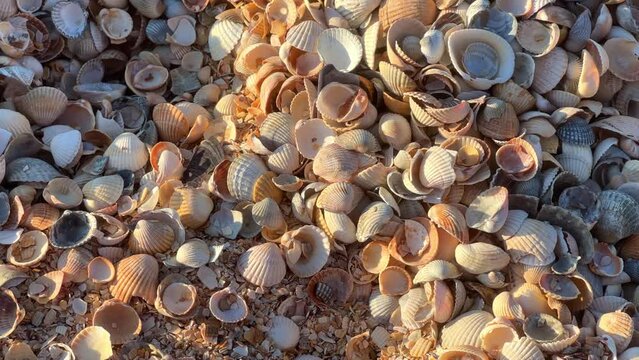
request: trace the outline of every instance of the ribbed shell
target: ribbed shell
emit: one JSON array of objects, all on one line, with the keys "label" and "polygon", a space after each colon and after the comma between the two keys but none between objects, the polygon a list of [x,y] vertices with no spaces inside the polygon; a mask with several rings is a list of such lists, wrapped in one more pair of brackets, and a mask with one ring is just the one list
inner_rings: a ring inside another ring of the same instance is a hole
[{"label": "ribbed shell", "polygon": [[318,197],[315,206],[332,212],[350,213],[358,204],[364,193],[358,186],[345,182],[339,182],[337,183],[333,183],[324,188]]},{"label": "ribbed shell", "polygon": [[72,249],[68,249],[63,252],[57,260],[57,269],[64,272],[64,283],[70,282],[81,283],[87,280],[88,274],[87,267],[93,256],[87,249],[81,248],[74,248]]},{"label": "ribbed shell", "polygon": [[634,199],[630,196],[619,191],[611,190],[604,190],[599,195],[599,201],[601,204],[601,216],[593,229],[593,234],[601,241],[614,244],[621,239],[635,233],[639,230],[637,219],[639,219],[639,207]]},{"label": "ribbed shell", "polygon": [[51,140],[50,147],[56,165],[63,168],[72,165],[78,158],[78,156],[82,148],[82,144],[81,133],[76,130],[71,130],[57,135]]},{"label": "ribbed shell", "polygon": [[121,134],[113,140],[103,155],[108,157],[108,161],[107,168],[112,171],[129,170],[134,172],[143,168],[144,168],[148,160],[148,152],[144,143],[133,133],[126,132]]},{"label": "ribbed shell", "polygon": [[286,221],[277,203],[272,198],[266,198],[253,205],[251,211],[254,221],[259,225],[269,229],[280,230],[286,228]]},{"label": "ribbed shell", "polygon": [[477,242],[478,243],[466,244],[459,244],[455,249],[455,259],[462,269],[473,274],[479,274],[502,269],[509,264],[510,258],[507,253],[497,246],[485,243]]},{"label": "ribbed shell", "polygon": [[381,1],[379,0],[336,0],[333,4],[337,12],[348,21],[349,25],[354,28],[357,27],[365,21],[368,15],[378,7]]},{"label": "ribbed shell", "polygon": [[536,344],[533,340],[527,337],[522,337],[517,340],[504,344],[500,353],[497,359],[500,360],[522,359],[533,360],[541,360],[545,359],[544,355]]},{"label": "ribbed shell", "polygon": [[322,32],[318,38],[317,51],[325,64],[331,64],[338,70],[348,72],[353,70],[360,63],[363,54],[363,50],[360,38],[352,33],[348,30],[343,28],[330,28]]},{"label": "ribbed shell", "polygon": [[180,246],[180,247],[177,251],[175,258],[178,263],[192,268],[197,268],[203,266],[209,262],[210,258],[210,251],[207,244],[203,240],[197,239],[193,239]]},{"label": "ribbed shell", "polygon": [[390,318],[392,314],[399,306],[399,302],[398,298],[394,296],[381,294],[381,293],[378,289],[374,289],[370,295],[368,304],[370,313],[373,319],[381,323],[387,322]]},{"label": "ribbed shell", "polygon": [[178,214],[183,225],[194,229],[200,227],[206,223],[213,209],[214,205],[210,197],[202,190],[184,187],[186,188],[176,188],[169,201],[169,207],[177,211]]},{"label": "ribbed shell", "polygon": [[227,184],[230,194],[238,200],[252,200],[253,189],[257,179],[269,170],[267,168],[263,162],[257,155],[250,153],[246,153],[240,155],[232,161],[228,171]]},{"label": "ribbed shell", "polygon": [[279,315],[272,318],[270,327],[267,332],[269,338],[275,347],[281,350],[287,350],[295,347],[299,341],[300,337],[300,330],[297,324],[290,319]]},{"label": "ribbed shell", "polygon": [[221,20],[215,22],[211,28],[208,37],[208,44],[212,59],[218,61],[227,56],[235,47],[238,43],[242,34],[244,27],[242,24],[229,20]]},{"label": "ribbed shell", "polygon": [[346,244],[350,244],[356,242],[356,226],[352,220],[345,213],[337,213],[325,210],[323,213],[324,220],[328,234],[331,237]]},{"label": "ribbed shell", "polygon": [[392,207],[384,202],[374,202],[368,206],[360,216],[357,225],[356,239],[360,242],[364,242],[381,231],[386,224],[394,215]]},{"label": "ribbed shell", "polygon": [[44,126],[52,124],[65,110],[67,103],[67,97],[61,90],[51,87],[36,87],[25,95],[18,97],[14,100],[16,108],[19,112],[27,116],[33,122],[38,125]]},{"label": "ribbed shell", "polygon": [[408,1],[390,0],[384,0],[380,6],[379,11],[379,18],[382,25],[382,31],[386,32],[388,29],[396,20],[408,18],[416,19],[425,25],[430,25],[435,19],[438,12],[435,3],[431,0],[422,1],[412,0]]},{"label": "ribbed shell", "polygon": [[[248,307],[244,299],[229,288],[225,288],[212,294],[209,300],[209,309],[214,317],[224,323],[236,323],[242,321],[248,314]],[[235,301],[231,304],[228,298],[230,298]]]},{"label": "ribbed shell", "polygon": [[470,204],[465,214],[467,224],[469,227],[490,233],[495,233],[505,224],[508,214],[508,189],[499,186],[489,188],[478,195]]},{"label": "ribbed shell", "polygon": [[597,336],[607,335],[612,338],[619,352],[624,351],[628,346],[633,337],[634,327],[633,319],[625,312],[617,311],[615,312],[607,313],[602,315],[597,322],[596,330]]},{"label": "ribbed shell", "polygon": [[421,267],[413,279],[413,282],[416,284],[429,282],[437,280],[444,280],[457,278],[461,276],[461,272],[457,269],[456,265],[450,262],[442,260],[434,260]]},{"label": "ribbed shell", "polygon": [[69,344],[75,355],[78,359],[86,359],[105,360],[109,358],[113,355],[111,339],[110,333],[101,326],[90,326],[86,327],[76,334]]},{"label": "ribbed shell", "polygon": [[237,264],[237,271],[249,282],[257,286],[264,287],[269,287],[277,285],[283,280],[286,273],[286,265],[281,251],[276,244],[267,242],[250,248],[239,257]]},{"label": "ribbed shell", "polygon": [[31,206],[28,211],[25,218],[23,220],[22,224],[29,229],[44,230],[49,228],[57,221],[60,216],[60,211],[54,207],[46,203],[39,203]]},{"label": "ribbed shell", "polygon": [[146,17],[153,19],[158,17],[162,15],[166,8],[164,1],[160,0],[130,0],[131,5],[137,9],[140,13]]},{"label": "ribbed shell", "polygon": [[260,127],[260,139],[267,148],[274,150],[285,144],[295,144],[295,138],[294,131],[296,122],[289,114],[278,112],[267,114],[266,118]]},{"label": "ribbed shell", "polygon": [[484,135],[497,140],[507,140],[516,136],[519,135],[519,121],[512,105],[509,103],[497,98],[489,98],[477,119],[478,130]]},{"label": "ribbed shell", "polygon": [[315,157],[312,168],[314,174],[325,179],[330,182],[348,181],[353,176],[360,166],[357,152],[347,150],[336,144],[328,144],[321,147]]},{"label": "ribbed shell", "polygon": [[18,112],[12,110],[6,109],[0,109],[0,128],[5,130],[9,132],[14,137],[15,137],[21,134],[31,134],[32,132],[30,127],[29,120],[25,116]]},{"label": "ribbed shell", "polygon": [[61,175],[54,167],[42,160],[34,158],[24,157],[12,161],[6,165],[5,181],[9,182],[30,184],[42,188],[51,180]]},{"label": "ribbed shell", "polygon": [[51,300],[55,299],[59,295],[64,279],[65,275],[63,271],[51,271],[40,276],[31,283],[27,292],[28,296],[41,304],[45,304]]},{"label": "ribbed shell", "polygon": [[535,72],[532,85],[532,89],[541,94],[546,93],[551,90],[556,86],[567,71],[568,63],[568,56],[565,50],[560,47],[556,47],[547,54],[540,57],[535,57]]},{"label": "ribbed shell", "polygon": [[450,348],[455,346],[468,345],[477,347],[481,347],[480,331],[494,318],[489,312],[475,310],[464,313],[448,323],[441,329],[441,345],[445,348]]},{"label": "ribbed shell", "polygon": [[380,61],[379,66],[380,75],[387,89],[394,94],[398,96],[402,96],[406,92],[417,90],[417,83],[404,73],[400,67],[384,61]]},{"label": "ribbed shell", "polygon": [[85,197],[85,204],[87,200],[92,200],[96,202],[97,209],[114,204],[121,197],[124,187],[124,179],[118,175],[111,175],[107,176],[102,176],[90,181],[83,186],[82,191]]},{"label": "ribbed shell", "polygon": [[341,134],[337,138],[335,142],[339,145],[346,149],[356,151],[362,153],[374,153],[381,150],[381,146],[375,136],[369,131],[361,129],[354,129]]},{"label": "ribbed shell", "polygon": [[173,105],[168,103],[161,103],[154,107],[152,116],[157,128],[160,139],[175,143],[184,139],[188,135],[189,129],[189,124],[187,118],[180,109]]},{"label": "ribbed shell", "polygon": [[281,240],[281,244],[285,247],[285,256],[286,262],[290,270],[299,277],[309,277],[315,274],[321,270],[327,262],[330,254],[330,243],[328,238],[324,232],[318,227],[310,225],[305,225],[295,230],[285,233]]},{"label": "ribbed shell", "polygon": [[323,30],[323,27],[318,22],[311,20],[305,20],[294,26],[287,32],[286,41],[294,47],[305,52],[312,52],[316,51],[318,38]]},{"label": "ribbed shell", "polygon": [[149,304],[153,304],[156,296],[156,289],[158,282],[159,266],[157,261],[152,256],[145,254],[136,254],[123,259],[116,264],[116,276],[115,280],[109,288],[111,294],[114,298],[122,301],[128,303],[133,296],[141,297]]},{"label": "ribbed shell", "polygon": [[118,300],[111,299],[102,303],[95,311],[93,315],[93,325],[102,327],[110,333],[111,337],[111,342],[116,345],[120,344],[124,344],[130,341],[140,333],[142,327],[142,323],[137,313],[134,308]]},{"label": "ribbed shell", "polygon": [[171,249],[175,238],[174,230],[168,225],[158,220],[140,220],[137,223],[129,238],[128,247],[134,254],[143,253],[154,255],[157,253],[163,253]]},{"label": "ribbed shell", "polygon": [[267,164],[270,170],[274,171],[278,174],[291,174],[300,167],[300,158],[299,153],[294,145],[287,143],[277,148],[272,154],[268,156],[267,160]]},{"label": "ribbed shell", "polygon": [[505,241],[505,247],[511,257],[513,262],[521,263],[526,265],[539,266],[547,265],[551,263],[555,260],[554,249],[557,239],[556,232],[552,226],[546,223],[533,219],[526,219],[517,233],[512,237]]}]

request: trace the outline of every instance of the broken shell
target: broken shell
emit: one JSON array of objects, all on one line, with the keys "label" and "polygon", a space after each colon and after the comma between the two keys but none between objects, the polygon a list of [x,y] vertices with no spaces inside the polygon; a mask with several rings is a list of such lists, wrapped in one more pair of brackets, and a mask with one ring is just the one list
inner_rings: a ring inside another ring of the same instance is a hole
[{"label": "broken shell", "polygon": [[263,244],[252,247],[242,254],[238,260],[237,265],[238,272],[248,281],[252,284],[264,287],[270,287],[279,284],[284,278],[286,274],[286,265],[281,251],[276,244],[267,242]]},{"label": "broken shell", "polygon": [[11,244],[7,250],[7,261],[16,266],[31,266],[36,264],[42,260],[46,255],[49,245],[47,236],[42,231],[30,231],[22,234],[16,243]]},{"label": "broken shell", "polygon": [[100,326],[89,326],[86,327],[76,334],[69,344],[74,353],[79,359],[86,358],[90,358],[102,360],[106,360],[113,355],[111,339],[110,333]]},{"label": "broken shell", "polygon": [[504,224],[508,215],[508,190],[503,187],[493,187],[482,192],[471,202],[465,215],[468,226],[485,232],[492,233],[497,232]]},{"label": "broken shell", "polygon": [[79,248],[66,249],[57,260],[57,268],[64,272],[64,282],[73,282],[80,283],[86,281],[87,277],[87,266],[92,258],[92,254],[84,248],[78,247]]},{"label": "broken shell", "polygon": [[597,335],[607,335],[612,338],[618,350],[621,351],[625,350],[629,345],[632,338],[634,327],[632,319],[628,314],[618,311],[607,313],[602,315],[597,322],[596,331]]},{"label": "broken shell", "polygon": [[325,233],[319,228],[315,226],[307,225],[292,231],[285,233],[280,240],[281,243],[284,247],[284,252],[287,265],[291,271],[300,277],[309,277],[319,272],[328,260],[330,253],[330,245],[329,240]]},{"label": "broken shell", "polygon": [[43,198],[48,203],[60,209],[70,209],[79,206],[82,202],[83,194],[76,182],[68,178],[56,178],[47,183],[47,185],[43,191]]},{"label": "broken shell", "polygon": [[53,225],[50,235],[50,240],[53,247],[66,249],[79,246],[89,241],[95,234],[97,227],[97,220],[92,214],[81,211],[74,211],[66,210],[58,220]]},{"label": "broken shell", "polygon": [[378,274],[382,272],[389,264],[390,256],[389,250],[386,244],[380,241],[374,241],[368,243],[362,250],[360,255],[361,259],[362,265],[367,272],[374,274]]},{"label": "broken shell", "polygon": [[130,306],[118,300],[110,299],[102,303],[95,311],[93,315],[93,325],[101,327],[108,331],[111,337],[111,342],[116,345],[127,343],[134,338],[140,333],[142,327],[142,323],[136,311]]},{"label": "broken shell", "polygon": [[30,284],[28,288],[27,295],[35,300],[40,304],[44,304],[56,298],[60,291],[64,280],[65,274],[63,271],[53,271],[42,275]]},{"label": "broken shell", "polygon": [[298,344],[300,337],[300,329],[292,320],[286,317],[277,315],[270,320],[270,325],[267,332],[269,338],[276,348],[283,350],[294,348]]},{"label": "broken shell", "polygon": [[540,343],[555,341],[562,337],[564,331],[563,326],[560,321],[549,315],[545,314],[534,314],[527,318],[524,323],[523,329],[526,336]]},{"label": "broken shell", "polygon": [[396,266],[390,266],[382,270],[379,274],[380,292],[385,295],[391,295],[396,296],[404,294],[409,291],[413,284],[410,274],[403,268]]},{"label": "broken shell", "polygon": [[57,221],[60,216],[59,210],[48,204],[44,203],[39,203],[31,206],[28,211],[26,215],[22,220],[22,225],[29,229],[41,230],[45,230],[49,228]]},{"label": "broken shell", "polygon": [[345,304],[351,296],[354,286],[353,280],[349,273],[343,270],[335,268],[327,268],[314,275],[309,282],[307,287],[307,291],[310,297],[314,302],[323,307],[328,307]]},{"label": "broken shell", "polygon": [[21,309],[19,304],[11,291],[2,289],[0,292],[0,309],[2,309],[0,312],[0,338],[5,338],[12,333],[23,318],[25,314],[24,309]]},{"label": "broken shell", "polygon": [[143,298],[147,303],[151,304],[155,301],[159,270],[158,262],[152,256],[144,254],[140,254],[127,257],[119,261],[116,265],[116,276],[114,282],[110,285],[109,289],[113,297],[126,303],[130,301],[131,297],[136,296]]},{"label": "broken shell", "polygon": [[233,290],[227,287],[212,294],[209,301],[209,309],[214,317],[224,323],[236,323],[242,321],[248,314],[248,307],[244,299]]}]

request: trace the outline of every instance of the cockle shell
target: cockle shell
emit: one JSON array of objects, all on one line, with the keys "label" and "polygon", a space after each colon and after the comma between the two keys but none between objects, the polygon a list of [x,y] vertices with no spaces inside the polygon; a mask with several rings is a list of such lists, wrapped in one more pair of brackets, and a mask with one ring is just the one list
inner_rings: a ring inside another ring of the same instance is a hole
[{"label": "cockle shell", "polygon": [[447,261],[441,260],[434,260],[421,267],[413,279],[413,283],[417,284],[429,282],[437,280],[444,280],[457,278],[461,276],[461,273],[453,263]]},{"label": "cockle shell", "polygon": [[450,348],[454,346],[467,345],[478,347],[482,346],[481,345],[480,331],[494,318],[490,313],[483,311],[470,311],[461,315],[444,325],[441,331],[441,336],[442,346],[445,348]]},{"label": "cockle shell", "polygon": [[97,210],[115,204],[122,194],[124,187],[124,179],[118,175],[110,175],[96,178],[88,182],[83,186],[82,191],[84,195],[84,202],[86,207],[90,210]]},{"label": "cockle shell", "polygon": [[16,243],[11,244],[7,250],[7,260],[12,264],[18,266],[31,266],[36,264],[42,260],[46,255],[48,248],[48,237],[41,231],[34,230],[23,233]]},{"label": "cockle shell", "polygon": [[202,266],[209,262],[210,258],[210,252],[207,244],[203,240],[197,239],[192,239],[180,246],[175,257],[176,263],[193,268],[197,268]]},{"label": "cockle shell", "polygon": [[157,220],[139,220],[130,235],[128,245],[129,249],[134,253],[145,253],[153,255],[157,253],[167,252],[173,244],[175,239],[175,234],[173,230],[169,225]]},{"label": "cockle shell", "polygon": [[503,346],[501,351],[498,357],[499,360],[515,359],[522,359],[541,360],[545,358],[543,354],[539,348],[536,344],[535,341],[527,337],[521,337],[521,338],[507,343]]},{"label": "cockle shell", "polygon": [[111,337],[110,333],[101,326],[88,326],[81,330],[70,342],[70,346],[76,356],[80,359],[85,358],[89,358],[101,360],[105,360],[113,355]]},{"label": "cockle shell", "polygon": [[41,230],[45,230],[49,228],[57,221],[60,216],[59,210],[52,206],[48,204],[44,203],[40,203],[34,204],[28,209],[27,215],[22,219],[22,225],[29,229]]},{"label": "cockle shell", "polygon": [[503,187],[493,187],[482,192],[471,202],[465,215],[468,226],[485,232],[492,233],[497,232],[504,224],[508,215],[508,190]]},{"label": "cockle shell", "polygon": [[493,301],[492,310],[495,316],[502,317],[513,320],[514,319],[524,319],[525,317],[523,309],[510,292],[505,291],[497,295]]},{"label": "cockle shell", "polygon": [[315,206],[332,212],[350,213],[358,204],[363,195],[363,191],[358,186],[345,182],[337,182],[331,184],[324,188],[317,199]]},{"label": "cockle shell", "polygon": [[25,313],[24,309],[22,309],[11,291],[2,289],[0,292],[0,310],[0,338],[5,338],[11,334],[24,317]]},{"label": "cockle shell", "polygon": [[614,244],[620,239],[628,236],[638,231],[635,223],[628,220],[635,218],[635,212],[638,210],[636,201],[630,196],[624,193],[613,190],[606,190],[599,193],[599,201],[601,204],[601,216],[597,223],[593,229],[593,234],[597,236],[601,241]]},{"label": "cockle shell", "polygon": [[126,132],[116,137],[106,150],[104,156],[108,157],[108,161],[107,168],[114,171],[125,170],[137,171],[144,167],[148,160],[148,152],[145,145],[138,137],[131,133]]},{"label": "cockle shell", "polygon": [[81,211],[71,211],[67,210],[62,215],[55,223],[51,230],[50,237],[51,245],[57,248],[70,248],[79,246],[89,241],[95,234],[97,226],[97,221],[95,217],[89,213]]},{"label": "cockle shell", "polygon": [[227,287],[212,294],[209,301],[209,309],[214,317],[224,323],[236,323],[242,321],[248,314],[248,307],[244,299],[233,290]]},{"label": "cockle shell", "polygon": [[351,27],[357,27],[365,21],[369,14],[373,12],[380,4],[380,0],[336,0],[333,4],[337,12],[346,19]]},{"label": "cockle shell", "polygon": [[16,109],[26,116],[36,124],[44,126],[52,124],[65,110],[67,103],[67,97],[61,90],[51,87],[37,87],[22,96],[15,99],[15,103]]},{"label": "cockle shell", "polygon": [[93,314],[93,325],[101,327],[108,331],[111,337],[111,342],[116,345],[125,343],[136,337],[140,332],[142,327],[142,323],[136,311],[130,306],[118,300],[110,299],[104,302],[97,308]]},{"label": "cockle shell", "polygon": [[621,351],[625,350],[629,345],[632,338],[634,327],[632,319],[629,315],[623,312],[617,311],[604,314],[598,319],[596,330],[598,336],[607,335],[612,338],[618,350]]},{"label": "cockle shell", "polygon": [[390,295],[395,296],[402,295],[408,292],[412,286],[412,280],[407,271],[400,267],[396,266],[390,266],[382,270],[379,274],[380,292],[385,295]]},{"label": "cockle shell", "polygon": [[159,267],[158,263],[152,256],[145,254],[139,254],[127,257],[119,261],[116,265],[116,277],[114,281],[110,286],[109,289],[113,297],[126,303],[130,301],[131,297],[136,296],[143,298],[147,303],[152,304],[155,300],[158,281]]},{"label": "cockle shell", "polygon": [[300,277],[309,277],[319,272],[328,260],[330,252],[330,247],[329,240],[325,233],[318,227],[310,225],[306,225],[284,234],[280,241],[284,248],[284,253],[287,265],[291,271]]},{"label": "cockle shell", "polygon": [[201,190],[186,187],[175,189],[169,201],[169,207],[176,210],[180,217],[181,222],[187,227],[194,228],[198,228],[205,224],[209,217],[209,216],[213,209],[213,203],[209,196]]},{"label": "cockle shell", "polygon": [[286,317],[277,315],[270,320],[270,325],[267,332],[269,338],[276,348],[283,350],[294,348],[300,340],[300,329],[292,320]]},{"label": "cockle shell", "polygon": [[410,18],[418,20],[425,25],[429,25],[433,23],[437,14],[436,6],[434,2],[430,0],[426,1],[420,1],[400,2],[396,0],[386,0],[381,3],[379,10],[379,17],[382,27],[382,31],[386,32],[391,25],[397,20],[401,19]]},{"label": "cockle shell", "polygon": [[99,284],[104,283],[110,282],[115,276],[115,267],[109,259],[102,257],[96,257],[91,260],[87,266],[87,272],[88,278]]},{"label": "cockle shell", "polygon": [[338,28],[332,28],[323,31],[318,38],[317,47],[317,51],[325,64],[333,64],[337,70],[349,72],[355,68],[362,59],[363,51],[362,45],[360,39],[346,29]]},{"label": "cockle shell", "polygon": [[5,358],[8,360],[37,360],[36,356],[31,349],[29,345],[23,342],[14,342],[5,353]]},{"label": "cockle shell", "polygon": [[53,271],[42,275],[32,282],[29,286],[27,293],[28,296],[41,304],[44,304],[56,298],[60,291],[64,281],[65,273],[59,270],[57,271]]},{"label": "cockle shell", "polygon": [[191,284],[187,278],[180,274],[169,274],[159,284],[157,290],[157,294],[155,302],[155,307],[162,315],[181,320],[187,319],[193,316],[196,310],[197,296],[197,288]]},{"label": "cockle shell", "polygon": [[365,208],[358,221],[357,226],[356,237],[359,242],[364,242],[381,231],[386,223],[391,219],[394,213],[392,207],[384,202],[373,202]]},{"label": "cockle shell", "polygon": [[269,287],[279,284],[283,280],[286,273],[286,264],[281,251],[276,244],[267,242],[263,244],[252,247],[242,254],[238,260],[237,265],[238,272],[248,281],[253,284],[258,286]]},{"label": "cockle shell", "polygon": [[462,269],[469,273],[478,274],[498,270],[508,265],[510,261],[510,256],[500,248],[493,245],[477,242],[479,243],[465,244],[459,244],[455,250],[455,259]]},{"label": "cockle shell", "polygon": [[92,254],[84,248],[79,247],[77,248],[67,249],[60,256],[57,261],[57,268],[64,272],[64,283],[73,282],[80,283],[86,281],[88,276],[87,271],[87,267],[92,258]]},{"label": "cockle shell", "polygon": [[230,194],[238,200],[252,200],[254,186],[259,178],[268,171],[268,169],[262,160],[256,154],[242,154],[233,160],[228,170],[227,184]]},{"label": "cockle shell", "polygon": [[43,191],[43,198],[48,203],[60,209],[70,209],[79,206],[82,202],[83,194],[79,186],[72,180],[68,178],[56,178],[47,183],[47,184]]},{"label": "cockle shell", "polygon": [[494,356],[500,352],[504,344],[511,341],[517,340],[519,336],[510,321],[502,317],[497,317],[485,326],[486,327],[480,332],[481,346],[482,349],[492,356]]},{"label": "cockle shell", "polygon": [[211,28],[208,37],[208,44],[212,59],[218,61],[225,57],[232,51],[239,41],[243,30],[243,25],[230,20],[221,20],[215,22]]},{"label": "cockle shell", "polygon": [[444,360],[451,360],[459,358],[460,356],[468,358],[470,360],[485,360],[489,359],[487,355],[480,349],[476,347],[470,346],[457,346],[450,349],[444,350],[440,355],[439,359]]}]

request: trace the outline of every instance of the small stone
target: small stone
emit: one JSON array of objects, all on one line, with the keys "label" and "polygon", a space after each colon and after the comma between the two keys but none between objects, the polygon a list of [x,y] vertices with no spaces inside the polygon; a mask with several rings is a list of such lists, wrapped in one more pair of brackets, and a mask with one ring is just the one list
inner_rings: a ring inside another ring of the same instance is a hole
[{"label": "small stone", "polygon": [[243,345],[239,346],[238,346],[233,349],[233,353],[238,354],[236,355],[242,356],[244,357],[249,355],[248,348],[247,346]]},{"label": "small stone", "polygon": [[87,310],[87,303],[83,300],[79,298],[75,298],[71,301],[71,305],[73,312],[79,315],[83,315],[86,314]]},{"label": "small stone", "polygon": [[50,309],[45,316],[43,321],[43,325],[50,325],[54,323],[56,319],[57,315],[56,311],[52,309]]},{"label": "small stone", "polygon": [[38,311],[34,313],[31,319],[31,324],[35,326],[39,326],[42,324],[45,314],[39,311]]},{"label": "small stone", "polygon": [[68,329],[68,327],[64,326],[57,326],[55,330],[57,331],[55,332],[61,335],[65,335],[67,333]]}]

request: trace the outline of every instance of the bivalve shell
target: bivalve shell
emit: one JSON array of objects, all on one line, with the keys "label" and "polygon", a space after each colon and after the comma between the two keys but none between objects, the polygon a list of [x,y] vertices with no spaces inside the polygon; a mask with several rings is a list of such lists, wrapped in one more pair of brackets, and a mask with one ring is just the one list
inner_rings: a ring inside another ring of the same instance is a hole
[{"label": "bivalve shell", "polygon": [[33,230],[22,234],[16,243],[11,244],[7,250],[7,261],[16,266],[31,266],[36,264],[43,259],[47,252],[49,243],[48,238],[42,231]]},{"label": "bivalve shell", "polygon": [[325,64],[331,64],[338,70],[348,72],[352,71],[360,62],[363,54],[363,50],[361,42],[358,36],[343,28],[330,28],[322,32],[318,38],[317,51]]},{"label": "bivalve shell", "polygon": [[200,227],[206,223],[213,209],[213,202],[209,196],[202,190],[185,187],[175,189],[169,201],[169,207],[176,210],[180,217],[181,223],[185,226],[195,229]]},{"label": "bivalve shell", "polygon": [[596,331],[598,336],[606,335],[610,336],[613,340],[619,352],[620,351],[624,351],[628,346],[632,340],[634,329],[634,324],[632,318],[626,313],[618,311],[607,313],[602,315],[597,322]]},{"label": "bivalve shell", "polygon": [[176,254],[175,259],[179,264],[193,268],[197,268],[202,266],[208,263],[210,259],[210,251],[207,244],[203,240],[197,239],[193,239],[183,244],[178,250]]},{"label": "bivalve shell", "polygon": [[[26,116],[37,125],[46,126],[51,124],[65,111],[67,103],[67,97],[61,90],[51,87],[37,87],[26,94],[15,99],[15,105],[17,110]],[[70,3],[66,1],[62,3]]]},{"label": "bivalve shell", "polygon": [[248,314],[248,307],[244,299],[233,290],[227,287],[212,294],[209,301],[209,309],[214,317],[224,323],[236,323],[242,321]]},{"label": "bivalve shell", "polygon": [[11,291],[2,289],[0,292],[0,338],[5,338],[11,334],[24,317],[25,313],[24,309],[22,309]]},{"label": "bivalve shell", "polygon": [[536,344],[535,341],[527,337],[522,337],[514,341],[506,343],[503,347],[497,359],[499,360],[518,359],[543,360],[545,358],[542,352]]},{"label": "bivalve shell", "polygon": [[441,343],[444,348],[451,348],[455,346],[461,346],[465,345],[479,347],[481,346],[481,341],[480,334],[483,329],[493,318],[493,317],[489,312],[473,310],[462,314],[445,325],[444,326],[441,331]]},{"label": "bivalve shell", "polygon": [[90,326],[86,327],[76,334],[69,344],[75,355],[78,359],[88,359],[105,360],[109,358],[113,355],[111,337],[110,333],[101,326]]},{"label": "bivalve shell", "polygon": [[82,202],[84,196],[79,186],[72,180],[68,178],[56,178],[49,181],[43,191],[43,197],[46,202],[55,207],[61,209],[70,209],[79,206]]},{"label": "bivalve shell", "polygon": [[455,250],[455,260],[464,271],[474,274],[479,274],[502,269],[510,263],[510,256],[499,247],[485,243],[477,242],[470,244],[459,244]]},{"label": "bivalve shell", "polygon": [[300,329],[292,320],[286,317],[277,315],[270,320],[270,325],[267,332],[269,338],[275,347],[281,350],[285,350],[293,348],[298,344],[300,337]]},{"label": "bivalve shell", "polygon": [[155,300],[158,281],[159,267],[158,263],[152,256],[145,254],[138,254],[130,256],[119,261],[116,265],[116,278],[109,288],[111,294],[114,298],[122,301],[128,303],[133,296],[141,297],[149,304],[153,304]]},{"label": "bivalve shell", "polygon": [[328,260],[330,253],[330,243],[328,238],[324,232],[317,226],[307,225],[288,232],[283,235],[280,241],[284,248],[285,259],[289,269],[299,277],[309,277],[315,274],[321,270]]},{"label": "bivalve shell", "polygon": [[87,242],[96,234],[97,226],[97,220],[92,214],[82,211],[73,211],[67,210],[62,215],[53,225],[50,235],[50,241],[52,246],[65,249],[79,246]]},{"label": "bivalve shell", "polygon": [[286,274],[286,264],[281,251],[276,244],[267,242],[263,244],[252,247],[242,254],[238,260],[237,265],[238,272],[248,281],[252,284],[263,287],[270,287],[279,284],[284,278]]},{"label": "bivalve shell", "polygon": [[111,342],[116,345],[124,344],[130,341],[138,335],[142,328],[142,323],[135,309],[127,304],[115,299],[109,299],[104,302],[97,308],[93,314],[93,325],[101,327],[108,331],[111,337]]}]

